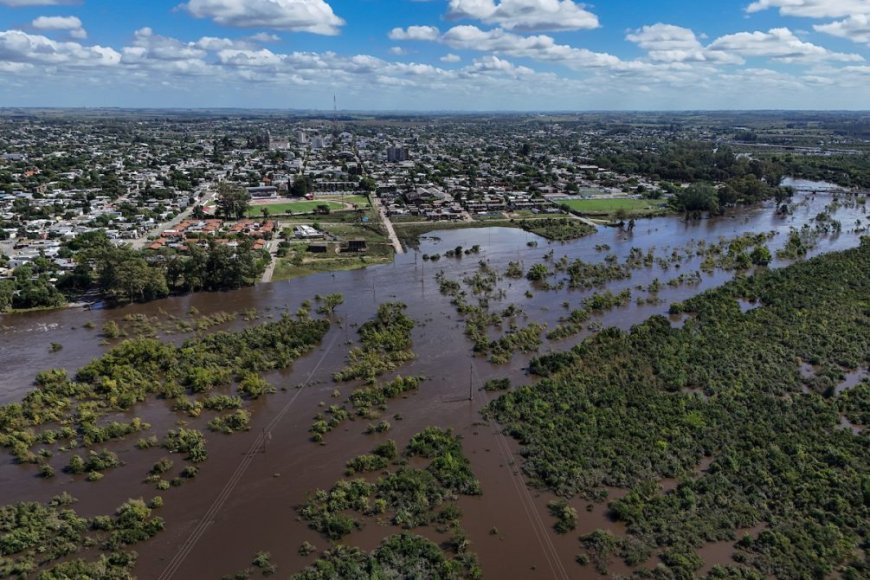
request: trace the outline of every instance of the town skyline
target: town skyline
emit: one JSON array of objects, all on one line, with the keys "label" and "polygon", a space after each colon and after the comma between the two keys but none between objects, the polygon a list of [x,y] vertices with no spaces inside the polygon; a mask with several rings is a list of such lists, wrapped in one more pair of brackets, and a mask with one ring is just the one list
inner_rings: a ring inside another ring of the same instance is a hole
[{"label": "town skyline", "polygon": [[862,110],[870,83],[870,0],[730,0],[705,7],[682,0],[654,3],[613,2],[604,7],[563,0],[487,0],[411,1],[281,0],[269,1],[203,0],[152,2],[145,6],[89,0],[0,0],[0,107],[238,109],[316,111],[331,110],[335,94],[341,111],[404,112],[446,111],[455,112],[750,110]]}]

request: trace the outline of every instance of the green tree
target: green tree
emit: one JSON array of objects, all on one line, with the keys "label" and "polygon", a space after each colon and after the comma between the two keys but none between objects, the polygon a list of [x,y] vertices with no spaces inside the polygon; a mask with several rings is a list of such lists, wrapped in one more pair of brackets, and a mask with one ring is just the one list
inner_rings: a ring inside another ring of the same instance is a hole
[{"label": "green tree", "polygon": [[323,300],[323,303],[318,310],[319,313],[329,315],[333,314],[336,307],[344,303],[343,295],[339,293],[328,294]]},{"label": "green tree", "polygon": [[532,266],[526,276],[527,279],[531,281],[540,281],[545,279],[549,274],[549,270],[546,264],[539,263]]},{"label": "green tree", "polygon": [[758,246],[751,252],[750,256],[751,262],[756,265],[765,266],[769,264],[772,259],[771,254],[767,247],[763,246]]},{"label": "green tree", "polygon": [[711,185],[707,183],[696,183],[680,191],[673,197],[673,202],[679,210],[687,212],[694,212],[707,211],[715,213],[719,211],[719,199],[716,189]]},{"label": "green tree", "polygon": [[228,219],[240,219],[244,217],[247,212],[251,198],[249,193],[239,185],[227,182],[222,182],[219,186],[216,201],[219,214]]},{"label": "green tree", "polygon": [[294,180],[290,187],[290,195],[294,197],[303,197],[310,191],[311,185],[309,178],[300,174]]}]

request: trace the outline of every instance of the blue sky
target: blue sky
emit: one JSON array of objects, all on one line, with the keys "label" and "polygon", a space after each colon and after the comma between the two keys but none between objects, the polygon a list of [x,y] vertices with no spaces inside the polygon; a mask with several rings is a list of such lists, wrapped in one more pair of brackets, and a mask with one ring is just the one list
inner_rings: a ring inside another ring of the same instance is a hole
[{"label": "blue sky", "polygon": [[601,5],[559,0],[0,0],[0,106],[61,106],[329,108],[335,92],[342,110],[501,110],[700,109],[867,109],[870,98],[870,0],[673,0],[647,1],[611,0]]}]

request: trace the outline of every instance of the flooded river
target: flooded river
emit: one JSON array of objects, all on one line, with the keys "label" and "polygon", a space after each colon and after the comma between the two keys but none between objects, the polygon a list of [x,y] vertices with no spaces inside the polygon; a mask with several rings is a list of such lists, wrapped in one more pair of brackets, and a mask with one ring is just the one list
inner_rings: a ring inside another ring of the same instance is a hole
[{"label": "flooded river", "polygon": [[[549,254],[598,263],[611,253],[622,262],[634,247],[665,257],[691,241],[713,243],[745,233],[776,232],[768,244],[773,253],[785,244],[790,229],[808,224],[832,202],[832,193],[812,184],[799,184],[801,191],[794,197],[792,214],[780,215],[770,203],[717,218],[688,222],[677,216],[638,221],[634,232],[602,227],[597,234],[570,243],[551,243],[521,230],[500,228],[436,231],[425,236],[416,250],[398,256],[393,264],[361,270],[318,275],[224,293],[190,295],[112,310],[67,310],[0,317],[0,402],[18,401],[29,391],[36,371],[59,366],[73,371],[106,350],[98,331],[106,323],[141,314],[166,320],[186,317],[193,307],[202,315],[256,309],[261,321],[295,309],[313,296],[341,292],[346,302],[336,311],[338,320],[319,348],[297,362],[291,370],[267,376],[280,391],[256,403],[251,432],[227,436],[208,432],[209,458],[194,481],[161,493],[142,481],[150,466],[166,452],[158,449],[139,451],[128,440],[107,445],[127,464],[94,485],[61,473],[49,482],[36,477],[34,468],[15,465],[7,454],[0,459],[0,480],[5,504],[25,499],[45,501],[64,488],[80,500],[77,509],[86,514],[107,513],[130,497],[164,496],[166,529],[151,541],[134,547],[141,556],[135,572],[142,578],[158,578],[193,532],[197,540],[177,567],[176,578],[216,578],[248,567],[256,551],[270,551],[282,577],[302,568],[316,557],[298,555],[297,548],[305,540],[323,550],[329,543],[298,520],[295,509],[313,489],[328,488],[343,475],[345,462],[389,438],[403,446],[412,435],[430,425],[454,429],[464,437],[464,448],[484,492],[480,497],[462,498],[463,524],[487,578],[555,578],[590,574],[573,563],[579,549],[578,535],[602,527],[620,531],[606,516],[606,505],[574,500],[579,516],[577,533],[556,536],[545,504],[553,496],[526,487],[516,444],[503,436],[497,426],[483,421],[478,413],[489,397],[477,389],[488,378],[509,377],[516,384],[525,383],[529,356],[516,355],[510,364],[498,367],[472,355],[472,343],[464,337],[464,323],[434,279],[439,270],[454,280],[475,271],[482,259],[502,274],[510,261],[520,261],[526,270]],[[372,318],[378,304],[388,301],[403,301],[418,324],[413,333],[416,360],[400,369],[401,374],[427,377],[419,392],[389,403],[392,429],[388,435],[364,435],[366,421],[349,421],[327,435],[322,446],[309,441],[308,428],[321,403],[332,404],[335,387],[346,395],[354,386],[333,384],[331,374],[343,366],[349,343],[356,341],[356,325]],[[529,322],[544,322],[551,328],[594,291],[538,290],[525,280],[502,280],[503,306],[518,304]],[[657,304],[629,305],[593,318],[603,325],[627,329],[652,315],[666,313],[670,304],[726,282],[734,273],[719,270],[702,274],[700,285],[671,287],[663,283]],[[840,234],[821,236],[810,255],[858,246],[855,220],[868,221],[864,208],[841,207],[832,214],[843,226]],[[659,264],[634,270],[632,278],[607,285],[614,292],[700,270],[700,256],[663,270]],[[156,426],[172,426],[178,419],[162,401],[154,401],[131,412]],[[343,542],[369,549],[395,530],[370,523]],[[270,442],[238,477],[233,476],[262,430],[270,425]],[[458,247],[481,246],[481,254],[426,262],[422,257]],[[731,546],[725,543],[703,550],[708,564],[730,559]],[[540,353],[567,349],[592,331],[558,342],[544,341]],[[256,323],[239,319],[215,328],[232,329]],[[207,419],[188,419],[188,423],[203,429]],[[60,351],[49,353],[52,342],[63,345]],[[183,340],[182,335],[170,335],[167,340]],[[786,264],[775,259],[772,268]]]}]

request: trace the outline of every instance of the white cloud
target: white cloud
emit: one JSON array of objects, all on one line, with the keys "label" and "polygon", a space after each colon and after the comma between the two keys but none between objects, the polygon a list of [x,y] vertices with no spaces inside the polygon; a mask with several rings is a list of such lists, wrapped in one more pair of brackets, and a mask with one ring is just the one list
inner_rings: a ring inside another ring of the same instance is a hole
[{"label": "white cloud", "polygon": [[485,31],[470,25],[461,25],[452,28],[443,34],[440,41],[455,49],[483,51],[543,61],[558,62],[577,68],[618,67],[626,64],[615,56],[605,53],[599,53],[566,45],[558,45],[553,38],[545,35],[523,36],[497,29]]},{"label": "white cloud", "polygon": [[405,50],[401,47],[397,46],[394,46],[389,49],[390,54],[397,56],[401,56],[407,54]]},{"label": "white cloud", "polygon": [[720,51],[744,57],[765,57],[789,63],[805,63],[827,61],[852,62],[859,62],[865,60],[860,55],[833,52],[825,48],[801,40],[786,28],[775,28],[765,32],[744,32],[723,36],[715,40],[707,49],[714,51]]},{"label": "white cloud", "polygon": [[862,14],[853,15],[846,19],[822,25],[813,25],[816,31],[825,33],[842,38],[846,38],[858,43],[870,44],[870,15]]},{"label": "white cloud", "polygon": [[151,28],[145,27],[135,31],[132,47],[125,47],[123,53],[125,62],[142,62],[146,60],[157,61],[169,61],[198,60],[203,58],[206,54],[206,47],[214,49],[226,42],[222,39],[214,39],[207,37],[201,40],[204,46],[199,46],[195,43],[184,43],[176,39],[155,34]]},{"label": "white cloud", "polygon": [[120,53],[111,48],[99,46],[84,46],[75,42],[58,42],[41,35],[32,35],[18,30],[0,31],[0,62],[15,63],[25,63],[49,65],[63,65],[73,67],[88,67],[111,66],[119,64],[121,57]]},{"label": "white cloud", "polygon": [[[207,51],[211,51],[215,52],[225,49],[248,49],[254,47],[253,43],[246,40],[235,40],[226,38],[210,37],[203,37],[193,43],[188,45]],[[202,53],[197,53],[196,58],[201,57]]]},{"label": "white cloud", "polygon": [[747,12],[753,13],[775,8],[784,16],[791,16],[813,18],[837,18],[849,16],[856,14],[870,14],[870,0],[757,0],[747,7]]},{"label": "white cloud", "polygon": [[440,33],[439,29],[433,26],[409,26],[406,30],[398,27],[391,30],[387,37],[392,40],[414,40],[431,41],[435,40],[439,37]]},{"label": "white cloud", "polygon": [[78,17],[72,16],[42,16],[35,19],[31,24],[36,28],[50,30],[68,30],[82,27],[82,22]]},{"label": "white cloud", "polygon": [[592,29],[600,27],[597,16],[571,0],[502,0],[498,3],[494,0],[450,0],[448,18],[455,19],[472,19],[499,26],[507,30],[526,31],[558,31]]},{"label": "white cloud", "polygon": [[461,57],[455,54],[450,53],[440,58],[440,61],[447,63],[457,63],[461,61]]},{"label": "white cloud", "polygon": [[283,64],[284,60],[281,56],[274,53],[266,49],[253,50],[223,49],[218,54],[218,59],[221,64],[242,67],[274,67]]},{"label": "white cloud", "polygon": [[486,73],[490,73],[494,72],[507,74],[514,77],[522,77],[533,76],[536,74],[534,70],[530,68],[522,66],[518,66],[508,61],[495,56],[490,55],[481,58],[475,59],[472,64],[462,70],[463,74]]},{"label": "white cloud", "polygon": [[220,25],[244,28],[265,28],[269,29],[307,32],[324,35],[336,35],[345,22],[336,15],[330,5],[325,0],[192,0],[181,6],[196,18],[210,18]]},{"label": "white cloud", "polygon": [[626,39],[637,44],[648,52],[650,59],[656,62],[670,63],[683,62],[701,62],[714,61],[738,63],[741,59],[723,52],[709,51],[703,46],[694,32],[689,29],[673,25],[659,23],[654,25],[645,26],[628,34]]},{"label": "white cloud", "polygon": [[32,25],[35,29],[42,30],[60,30],[67,31],[74,38],[79,39],[83,39],[87,38],[87,33],[84,29],[81,21],[78,17],[72,16],[41,16],[32,21]]},{"label": "white cloud", "polygon": [[278,35],[262,32],[249,36],[251,41],[262,43],[268,43],[279,42],[281,39]]}]

